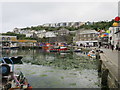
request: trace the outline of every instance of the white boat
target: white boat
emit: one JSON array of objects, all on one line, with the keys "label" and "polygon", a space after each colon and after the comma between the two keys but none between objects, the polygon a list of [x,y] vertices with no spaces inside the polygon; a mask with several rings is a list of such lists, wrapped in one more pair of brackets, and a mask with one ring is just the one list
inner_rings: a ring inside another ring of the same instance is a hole
[{"label": "white boat", "polygon": [[96,51],[92,50],[88,52],[87,56],[92,57],[90,58],[95,58],[96,56],[95,52]]}]

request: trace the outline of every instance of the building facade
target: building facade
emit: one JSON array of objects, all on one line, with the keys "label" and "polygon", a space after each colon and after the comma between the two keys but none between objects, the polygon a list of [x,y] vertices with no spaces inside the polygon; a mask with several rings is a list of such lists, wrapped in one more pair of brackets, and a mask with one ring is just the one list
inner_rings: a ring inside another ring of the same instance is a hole
[{"label": "building facade", "polygon": [[86,30],[82,29],[84,30],[78,30],[76,33],[76,37],[75,35],[74,42],[79,46],[97,46],[98,44],[98,32],[94,30]]},{"label": "building facade", "polygon": [[69,34],[69,30],[64,28],[62,28],[56,32],[58,32],[58,35],[63,36],[64,35],[68,35]]},{"label": "building facade", "polygon": [[55,33],[51,31],[47,32],[45,34],[46,39],[47,38],[52,37],[56,37]]},{"label": "building facade", "polygon": [[113,44],[116,49],[116,45],[118,45],[120,49],[120,26],[118,27],[111,27],[109,28],[110,32],[109,37],[109,42],[112,46]]},{"label": "building facade", "polygon": [[0,42],[0,47],[4,48],[17,47],[17,41],[18,43],[17,38],[16,36],[0,36],[0,40],[1,44]]},{"label": "building facade", "polygon": [[86,23],[84,22],[61,22],[59,23],[51,23],[43,24],[43,26],[48,27],[78,27]]}]

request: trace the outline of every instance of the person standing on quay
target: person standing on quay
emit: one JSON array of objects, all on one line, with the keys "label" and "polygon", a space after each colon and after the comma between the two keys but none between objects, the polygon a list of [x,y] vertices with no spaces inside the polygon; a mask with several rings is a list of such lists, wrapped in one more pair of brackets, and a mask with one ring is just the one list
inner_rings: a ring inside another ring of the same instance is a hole
[{"label": "person standing on quay", "polygon": [[119,43],[117,43],[116,46],[116,50],[120,49],[119,48]]},{"label": "person standing on quay", "polygon": [[112,52],[114,49],[114,45],[111,45]]}]

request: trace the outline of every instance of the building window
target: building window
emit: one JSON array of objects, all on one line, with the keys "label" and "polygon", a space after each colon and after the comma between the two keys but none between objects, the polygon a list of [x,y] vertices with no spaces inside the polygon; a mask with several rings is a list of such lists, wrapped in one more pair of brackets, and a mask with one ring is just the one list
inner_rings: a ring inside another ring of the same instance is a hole
[{"label": "building window", "polygon": [[83,35],[80,35],[80,37],[83,37]]},{"label": "building window", "polygon": [[116,32],[120,31],[119,30],[119,28],[116,28]]},{"label": "building window", "polygon": [[5,37],[2,37],[3,42],[5,39]]},{"label": "building window", "polygon": [[87,36],[90,37],[90,35]]},{"label": "building window", "polygon": [[9,42],[10,38],[10,37],[8,37],[7,39]]}]

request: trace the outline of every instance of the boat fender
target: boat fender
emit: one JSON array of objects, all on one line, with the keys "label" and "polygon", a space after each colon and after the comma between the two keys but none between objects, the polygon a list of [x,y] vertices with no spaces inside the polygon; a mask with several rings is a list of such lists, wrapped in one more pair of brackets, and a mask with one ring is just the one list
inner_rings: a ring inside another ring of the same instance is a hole
[{"label": "boat fender", "polygon": [[29,83],[28,86],[27,90],[32,90],[32,87]]}]

